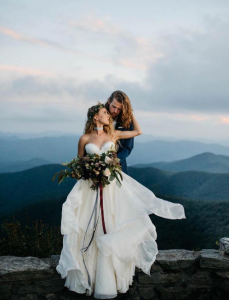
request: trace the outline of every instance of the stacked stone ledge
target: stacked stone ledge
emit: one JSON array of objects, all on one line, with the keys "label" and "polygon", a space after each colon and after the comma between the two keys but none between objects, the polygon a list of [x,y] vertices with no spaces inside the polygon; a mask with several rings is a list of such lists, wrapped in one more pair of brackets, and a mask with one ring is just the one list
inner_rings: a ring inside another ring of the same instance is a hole
[{"label": "stacked stone ledge", "polygon": [[[151,276],[147,275],[137,268],[135,274],[133,283],[126,294],[120,294],[114,299],[141,300],[149,299],[156,300],[166,299],[175,300],[229,300],[229,238],[222,238],[220,241],[220,246],[219,250],[209,249],[203,249],[200,251],[193,251],[180,249],[166,250],[160,250],[154,263],[151,270]],[[45,299],[54,300],[86,299],[93,298],[70,291],[64,286],[65,280],[57,273],[56,268],[59,258],[59,256],[54,255],[49,258],[40,259],[35,257],[0,256],[0,300],[4,299],[21,300],[41,300]]]}]

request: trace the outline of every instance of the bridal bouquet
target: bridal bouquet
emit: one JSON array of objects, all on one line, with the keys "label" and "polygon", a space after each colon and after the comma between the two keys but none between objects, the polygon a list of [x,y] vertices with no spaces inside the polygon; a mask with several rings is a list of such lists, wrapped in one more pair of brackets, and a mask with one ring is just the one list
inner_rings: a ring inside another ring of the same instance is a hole
[{"label": "bridal bouquet", "polygon": [[122,181],[123,179],[121,172],[121,166],[119,162],[121,160],[117,156],[116,151],[112,148],[105,153],[100,154],[102,155],[96,154],[87,154],[83,157],[77,156],[68,163],[61,164],[69,168],[56,173],[53,177],[53,182],[59,172],[58,179],[59,184],[67,177],[75,178],[77,180],[81,179],[86,180],[90,179],[94,182],[90,188],[96,190],[101,182],[103,187],[107,186],[111,181],[115,179],[118,186],[121,187],[120,177]]}]

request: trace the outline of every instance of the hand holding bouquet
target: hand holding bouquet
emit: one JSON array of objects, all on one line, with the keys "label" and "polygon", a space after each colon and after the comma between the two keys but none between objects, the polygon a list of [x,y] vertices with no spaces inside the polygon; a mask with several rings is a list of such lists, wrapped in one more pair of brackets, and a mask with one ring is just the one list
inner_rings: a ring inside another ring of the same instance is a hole
[{"label": "hand holding bouquet", "polygon": [[93,182],[91,189],[96,190],[101,182],[103,187],[109,184],[112,180],[116,179],[116,182],[119,187],[121,187],[121,182],[118,176],[123,180],[121,172],[121,166],[119,162],[121,160],[117,156],[116,150],[112,148],[105,153],[100,154],[102,155],[96,154],[88,154],[83,157],[77,156],[69,163],[65,163],[61,164],[68,167],[68,169],[63,170],[59,172],[54,175],[53,180],[54,181],[57,174],[59,173],[58,180],[59,184],[67,177],[75,178],[77,180],[81,179],[83,180],[87,180],[91,179]]}]

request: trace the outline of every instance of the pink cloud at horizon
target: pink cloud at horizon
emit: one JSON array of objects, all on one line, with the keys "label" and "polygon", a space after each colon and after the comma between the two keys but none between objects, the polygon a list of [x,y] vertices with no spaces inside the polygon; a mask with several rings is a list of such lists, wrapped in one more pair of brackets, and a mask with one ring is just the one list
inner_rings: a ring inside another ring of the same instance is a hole
[{"label": "pink cloud at horizon", "polygon": [[206,116],[193,115],[182,113],[158,112],[146,111],[136,110],[136,112],[137,116],[141,118],[154,117],[164,117],[173,119],[176,118],[183,121],[187,120],[187,119],[195,121],[204,121],[209,119],[212,117],[214,118],[214,116]]},{"label": "pink cloud at horizon", "polygon": [[34,75],[39,75],[54,76],[54,74],[49,72],[35,69],[31,68],[27,68],[18,66],[2,65],[0,65],[0,70],[12,72],[16,72],[21,74]]},{"label": "pink cloud at horizon", "polygon": [[221,119],[221,123],[229,124],[229,116],[228,118],[226,117],[222,117]]}]

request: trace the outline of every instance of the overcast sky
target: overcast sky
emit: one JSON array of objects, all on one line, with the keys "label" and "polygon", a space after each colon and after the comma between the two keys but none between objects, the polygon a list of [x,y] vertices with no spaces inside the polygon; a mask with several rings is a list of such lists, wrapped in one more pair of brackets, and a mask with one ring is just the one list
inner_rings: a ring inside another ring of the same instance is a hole
[{"label": "overcast sky", "polygon": [[105,102],[112,92],[118,89],[124,91],[129,97],[136,115],[144,133],[154,136],[217,142],[228,140],[229,130],[229,0],[156,0],[118,0],[114,1],[40,0],[0,0],[0,93],[1,109],[0,132],[27,132],[34,133],[57,130],[66,133],[82,134],[86,117],[87,108],[98,101]]}]

